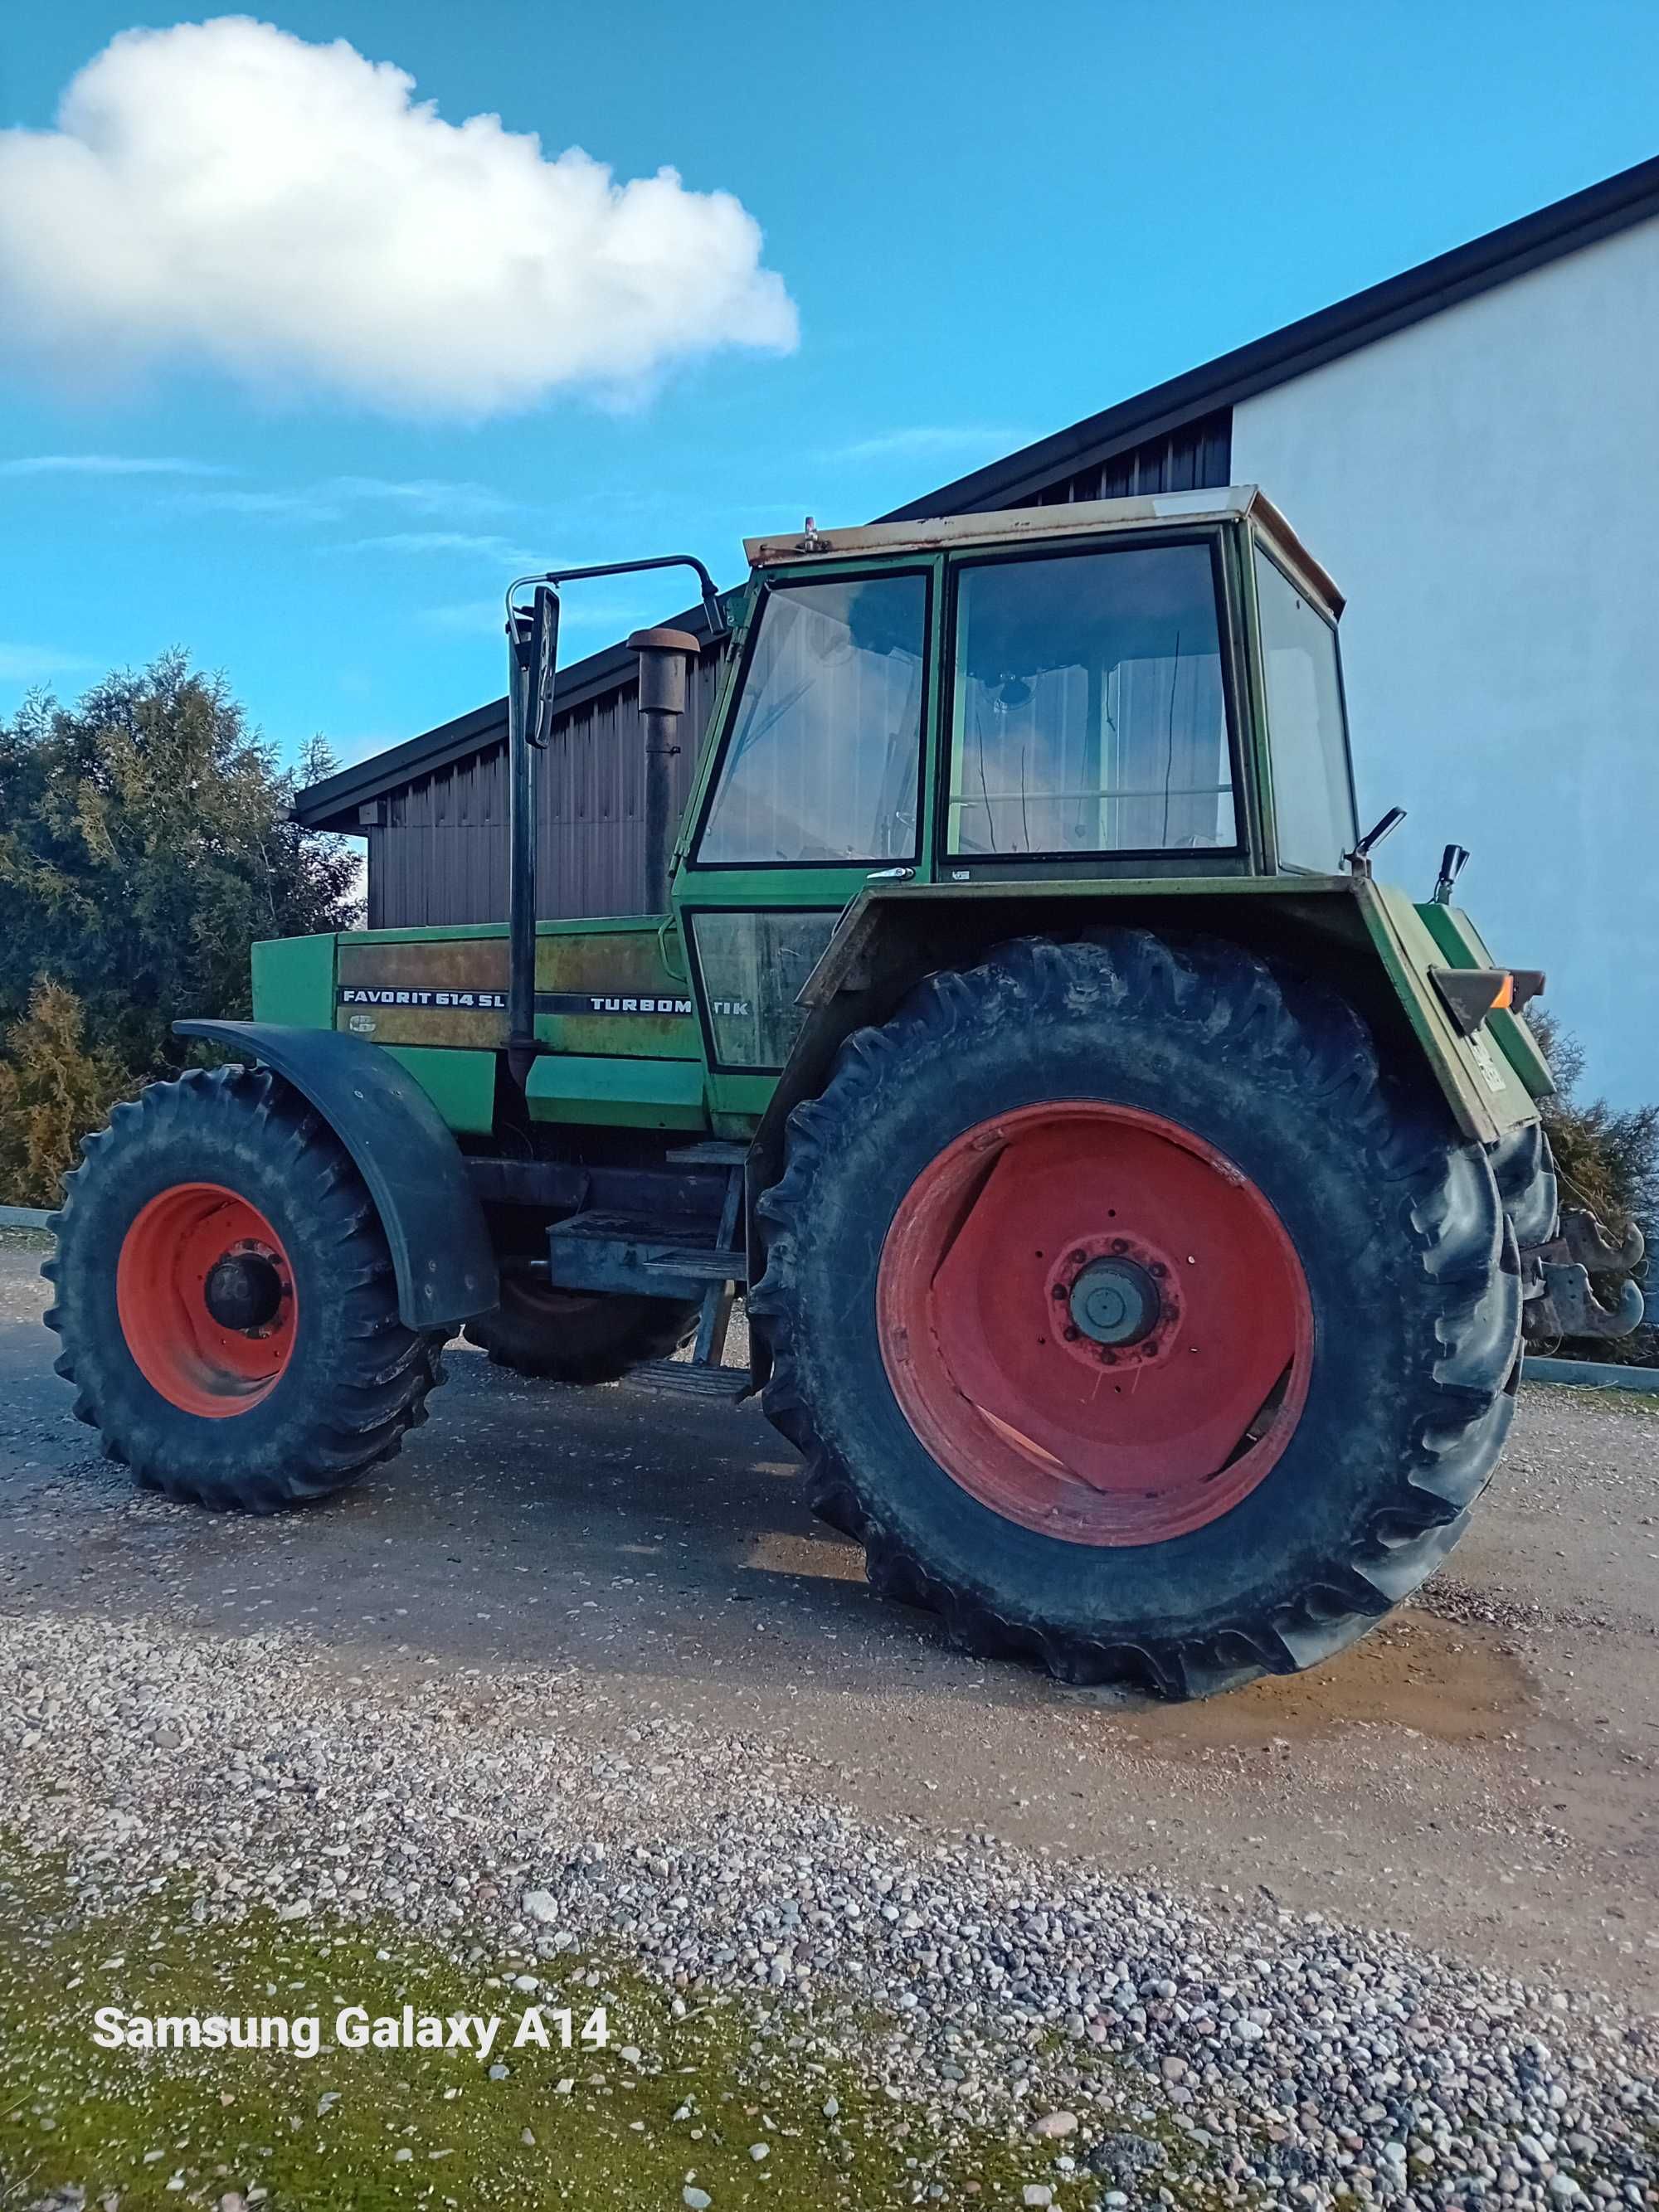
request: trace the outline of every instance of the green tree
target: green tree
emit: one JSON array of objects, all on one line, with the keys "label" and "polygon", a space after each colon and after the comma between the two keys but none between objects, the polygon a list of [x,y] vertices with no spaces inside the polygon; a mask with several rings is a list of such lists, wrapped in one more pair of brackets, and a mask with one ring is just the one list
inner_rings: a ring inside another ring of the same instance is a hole
[{"label": "green tree", "polygon": [[[1615,1111],[1603,1097],[1583,1102],[1579,1096],[1586,1064],[1583,1048],[1546,1015],[1528,1014],[1557,1081],[1556,1096],[1541,1111],[1556,1164],[1562,1206],[1582,1206],[1596,1214],[1617,1238],[1632,1221],[1643,1229],[1650,1255],[1639,1273],[1651,1280],[1653,1256],[1659,1249],[1659,1103]],[[1659,1330],[1644,1326],[1623,1340],[1574,1341],[1560,1347],[1567,1356],[1659,1365]],[[1602,1277],[1596,1285],[1605,1299],[1621,1278]]]},{"label": "green tree", "polygon": [[118,1054],[109,1049],[87,1047],[83,1010],[73,994],[54,982],[37,986],[26,1012],[5,1030],[0,1051],[0,1198],[8,1203],[46,1206],[56,1203],[62,1177],[74,1164],[81,1135],[106,1119],[112,1103],[137,1087]]},{"label": "green tree", "polygon": [[[71,707],[35,694],[0,731],[0,1031],[42,1018],[31,1004],[47,983],[68,993],[81,1012],[84,1052],[113,1086],[101,1105],[143,1080],[175,1072],[190,1053],[170,1024],[185,1013],[245,1014],[250,1011],[249,949],[253,940],[346,927],[356,918],[355,858],[342,841],[301,830],[289,817],[295,788],[329,773],[332,763],[319,740],[286,773],[220,678],[205,676],[173,652],[142,672],[112,673]],[[102,1117],[78,1091],[89,1127]],[[52,1021],[69,1019],[60,1000],[52,1000]]]}]

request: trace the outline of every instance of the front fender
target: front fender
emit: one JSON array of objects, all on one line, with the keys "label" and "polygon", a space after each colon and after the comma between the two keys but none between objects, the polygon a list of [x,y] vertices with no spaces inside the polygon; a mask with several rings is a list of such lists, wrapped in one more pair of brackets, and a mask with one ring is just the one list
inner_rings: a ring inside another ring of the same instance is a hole
[{"label": "front fender", "polygon": [[349,1033],[234,1020],[187,1019],[173,1024],[175,1034],[207,1039],[277,1073],[302,1095],[339,1138],[368,1186],[386,1237],[396,1274],[401,1318],[413,1330],[449,1329],[495,1307],[498,1297],[496,1266],[484,1218],[456,1140],[425,1091],[390,1054]]}]

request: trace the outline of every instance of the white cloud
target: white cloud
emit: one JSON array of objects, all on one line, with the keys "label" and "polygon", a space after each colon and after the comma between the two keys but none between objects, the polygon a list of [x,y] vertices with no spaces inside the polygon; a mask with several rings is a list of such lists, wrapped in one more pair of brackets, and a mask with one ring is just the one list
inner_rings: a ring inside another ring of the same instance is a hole
[{"label": "white cloud", "polygon": [[0,642],[0,681],[31,685],[46,683],[64,676],[83,672],[92,665],[86,657],[73,652],[48,647]]},{"label": "white cloud", "polygon": [[369,62],[343,40],[318,46],[246,17],[121,33],[69,84],[52,131],[0,131],[0,347],[90,383],[149,360],[204,358],[264,392],[319,389],[386,412],[479,416],[530,405],[562,387],[633,397],[672,362],[733,345],[787,350],[796,339],[796,313],[779,276],[761,267],[760,228],[731,193],[689,191],[672,168],[624,183],[577,147],[549,159],[534,136],[509,133],[493,114],[447,124],[396,65]]},{"label": "white cloud", "polygon": [[331,480],[325,489],[345,499],[382,500],[428,514],[439,514],[501,513],[516,503],[489,487],[474,483],[439,480],[394,480],[361,477],[340,477]]},{"label": "white cloud", "polygon": [[448,554],[485,558],[503,566],[519,568],[546,563],[545,558],[514,545],[511,541],[498,535],[441,530],[389,533],[365,538],[330,550],[351,554],[382,552],[414,555]]},{"label": "white cloud", "polygon": [[179,503],[197,509],[224,512],[247,517],[264,517],[280,520],[323,522],[338,520],[343,511],[338,503],[312,491],[263,490],[258,489],[213,491],[180,495]]},{"label": "white cloud", "polygon": [[945,456],[978,451],[992,457],[1015,449],[1030,440],[1027,433],[988,426],[925,425],[897,428],[848,444],[832,457],[843,461],[862,461],[898,457]]},{"label": "white cloud", "polygon": [[[301,524],[339,522],[353,505],[381,505],[426,515],[462,518],[507,513],[515,503],[487,487],[475,483],[425,480],[404,481],[339,475],[307,487],[283,489],[216,489],[174,494],[173,503],[195,509]],[[413,550],[442,550],[453,533],[409,533]],[[367,543],[410,550],[399,536]],[[506,541],[492,537],[465,542],[495,549]],[[437,547],[422,543],[429,538],[439,540]]]},{"label": "white cloud", "polygon": [[[0,477],[27,477],[50,475],[214,477],[236,472],[221,465],[179,458],[92,454],[26,455],[0,461]],[[0,133],[0,152],[9,133]],[[0,227],[5,217],[0,211]]]}]

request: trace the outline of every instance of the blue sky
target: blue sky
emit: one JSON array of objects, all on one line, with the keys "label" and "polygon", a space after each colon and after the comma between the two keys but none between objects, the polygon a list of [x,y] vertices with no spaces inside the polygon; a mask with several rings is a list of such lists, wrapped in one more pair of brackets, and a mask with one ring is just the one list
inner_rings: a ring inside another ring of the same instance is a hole
[{"label": "blue sky", "polygon": [[[574,143],[628,179],[672,165],[690,193],[730,192],[764,232],[763,260],[794,302],[799,340],[781,349],[777,292],[732,311],[774,317],[773,340],[664,356],[625,386],[566,381],[529,398],[402,406],[380,365],[382,390],[225,365],[188,346],[128,363],[120,332],[0,334],[0,714],[37,680],[71,693],[105,669],[179,643],[229,679],[285,752],[317,730],[348,760],[403,739],[499,690],[499,592],[518,567],[688,549],[735,580],[743,533],[797,520],[859,520],[1157,380],[1656,152],[1659,15],[1650,5],[1329,5],[989,4],[975,0],[703,13],[665,6],[343,4],[273,9],[263,18],[306,42],[338,40],[408,72],[447,124],[489,112],[553,155]],[[90,4],[11,11],[0,38],[0,132],[47,131],[68,82],[122,30],[202,19]],[[600,646],[661,604],[599,584],[570,602],[568,650]],[[490,325],[464,334],[476,382]],[[500,240],[501,200],[479,228]]]}]

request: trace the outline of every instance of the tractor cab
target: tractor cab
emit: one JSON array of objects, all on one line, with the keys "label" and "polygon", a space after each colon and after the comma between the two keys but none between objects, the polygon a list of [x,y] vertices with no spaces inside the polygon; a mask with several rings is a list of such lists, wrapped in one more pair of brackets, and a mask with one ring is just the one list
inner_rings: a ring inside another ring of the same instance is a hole
[{"label": "tractor cab", "polygon": [[738,665],[686,850],[692,868],[913,866],[919,879],[978,880],[1075,868],[1091,872],[1337,872],[1357,831],[1336,640],[1340,594],[1259,492],[1187,493],[747,542],[753,577],[738,633]]},{"label": "tractor cab", "polygon": [[752,573],[729,642],[727,678],[675,856],[673,903],[690,949],[716,1067],[777,1070],[799,1026],[796,999],[844,910],[872,882],[920,886],[1066,885],[1339,875],[1358,837],[1336,629],[1342,597],[1264,496],[1243,488],[1109,501],[746,541]]}]

